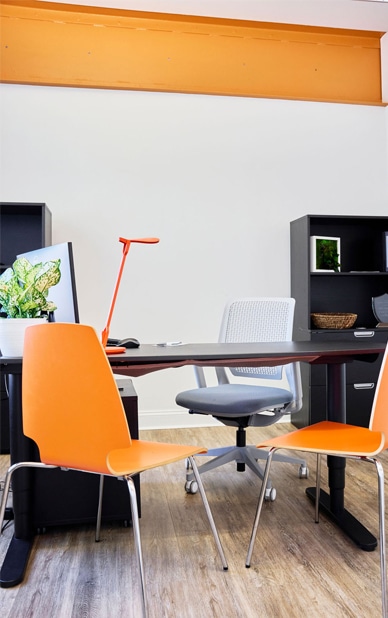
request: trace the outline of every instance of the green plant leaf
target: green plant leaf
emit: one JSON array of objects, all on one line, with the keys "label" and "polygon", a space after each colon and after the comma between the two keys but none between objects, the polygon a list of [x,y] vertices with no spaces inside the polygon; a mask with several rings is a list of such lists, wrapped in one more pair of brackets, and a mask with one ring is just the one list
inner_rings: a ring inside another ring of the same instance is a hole
[{"label": "green plant leaf", "polygon": [[60,268],[60,259],[33,265],[25,258],[19,258],[14,262],[13,266],[5,271],[0,277],[0,297],[1,311],[5,312],[9,317],[18,317],[22,318],[37,317],[43,312],[54,311],[56,307],[53,302],[47,298],[49,288],[55,285],[59,282],[61,277]]},{"label": "green plant leaf", "polygon": [[36,274],[35,279],[34,286],[37,291],[42,292],[46,291],[51,287],[55,285],[59,282],[61,275],[59,265],[61,260],[56,260],[44,264],[40,264],[40,268]]}]

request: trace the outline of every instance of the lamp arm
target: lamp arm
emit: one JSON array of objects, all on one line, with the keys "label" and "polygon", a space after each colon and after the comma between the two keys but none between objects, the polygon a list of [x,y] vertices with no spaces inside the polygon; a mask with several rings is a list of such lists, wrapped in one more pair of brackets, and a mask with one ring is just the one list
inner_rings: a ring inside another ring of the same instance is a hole
[{"label": "lamp arm", "polygon": [[159,242],[158,238],[127,239],[121,237],[120,236],[119,241],[123,243],[123,247],[122,258],[116,282],[108,316],[105,328],[102,332],[102,344],[104,348],[107,346],[107,341],[108,341],[110,325],[115,305],[120,284],[126,258],[130,248],[131,243],[154,244]]}]

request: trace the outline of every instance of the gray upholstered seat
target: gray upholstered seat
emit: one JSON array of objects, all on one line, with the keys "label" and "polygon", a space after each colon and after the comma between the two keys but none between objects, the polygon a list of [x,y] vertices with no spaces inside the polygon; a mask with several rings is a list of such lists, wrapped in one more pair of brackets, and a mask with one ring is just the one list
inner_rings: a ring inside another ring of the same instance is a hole
[{"label": "gray upholstered seat", "polygon": [[[243,384],[225,384],[204,388],[194,389],[186,391],[177,396],[176,400],[178,404],[184,407],[190,407],[192,413],[210,414],[213,416],[219,416],[231,418],[239,418],[242,416],[252,416],[249,424],[254,426],[255,416],[262,411],[268,411],[275,406],[279,406],[283,407],[292,401],[293,396],[291,391],[283,388],[264,386],[251,386]],[[277,410],[273,410],[273,414],[269,416],[272,419]],[[278,418],[282,414],[278,412]],[[267,424],[273,424],[272,420]]]}]

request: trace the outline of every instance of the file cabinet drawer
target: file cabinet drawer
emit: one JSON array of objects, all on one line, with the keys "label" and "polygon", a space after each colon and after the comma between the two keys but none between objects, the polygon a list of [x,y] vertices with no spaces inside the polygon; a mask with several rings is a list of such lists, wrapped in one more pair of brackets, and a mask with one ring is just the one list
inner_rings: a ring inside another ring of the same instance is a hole
[{"label": "file cabinet drawer", "polygon": [[[366,427],[369,425],[370,415],[372,408],[374,395],[376,388],[376,383],[360,383],[346,386],[346,411],[347,409],[346,421],[350,424]],[[326,386],[315,386],[310,389],[310,405],[311,423],[319,422],[326,419]]]}]

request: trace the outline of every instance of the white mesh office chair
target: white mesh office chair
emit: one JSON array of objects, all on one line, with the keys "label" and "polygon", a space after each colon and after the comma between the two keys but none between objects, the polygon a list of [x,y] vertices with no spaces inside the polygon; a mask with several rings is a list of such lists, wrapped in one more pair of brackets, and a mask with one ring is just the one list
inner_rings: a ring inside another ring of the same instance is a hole
[{"label": "white mesh office chair", "polygon": [[[223,424],[236,427],[236,445],[223,448],[209,449],[206,455],[214,457],[199,468],[202,473],[233,461],[237,461],[237,471],[244,471],[246,465],[262,479],[263,471],[256,460],[266,458],[266,452],[246,444],[246,428],[250,426],[261,427],[273,424],[286,414],[297,412],[302,407],[302,393],[299,362],[283,366],[273,367],[240,367],[227,369],[237,378],[253,378],[257,381],[253,384],[231,382],[225,368],[215,368],[218,384],[214,386],[207,386],[204,370],[195,366],[195,371],[198,388],[179,393],[176,398],[176,403],[194,413],[211,415]],[[234,298],[225,308],[218,342],[262,342],[291,341],[295,302],[292,298],[264,298]],[[299,464],[299,478],[307,478],[308,472],[305,460],[279,455],[278,461]],[[197,489],[192,472],[187,465],[186,486],[187,493],[196,493]],[[266,500],[275,500],[276,490],[268,479],[265,496]],[[259,384],[260,380],[270,381],[269,384]]]}]

